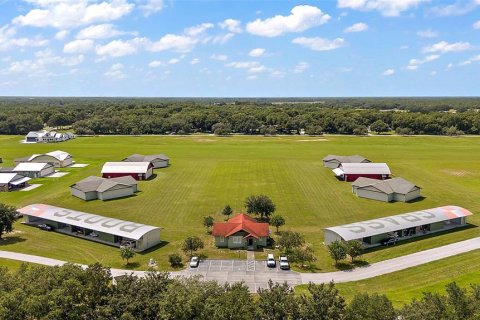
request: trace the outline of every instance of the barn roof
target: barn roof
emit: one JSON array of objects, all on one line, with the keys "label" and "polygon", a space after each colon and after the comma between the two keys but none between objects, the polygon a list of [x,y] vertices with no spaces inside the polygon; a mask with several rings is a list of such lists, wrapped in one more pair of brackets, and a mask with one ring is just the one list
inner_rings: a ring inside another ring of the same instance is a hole
[{"label": "barn roof", "polygon": [[389,194],[395,193],[400,194],[406,194],[415,189],[419,189],[419,187],[412,183],[400,177],[398,177],[386,180],[379,180],[361,177],[351,184],[358,189],[361,189],[367,187],[373,187],[384,193]]},{"label": "barn roof", "polygon": [[257,239],[261,237],[268,237],[270,233],[268,223],[261,223],[245,214],[240,214],[224,222],[220,222],[214,223],[212,234],[214,236],[228,237],[240,231],[244,231],[248,234],[244,238],[251,236]]},{"label": "barn roof", "polygon": [[6,183],[14,184],[14,185],[29,181],[30,180],[32,180],[30,178],[22,176],[22,175],[15,173],[0,173],[0,184],[8,184]]},{"label": "barn roof", "polygon": [[[27,161],[31,161],[40,156],[44,156],[45,155],[50,156],[60,161],[62,161],[72,157],[69,153],[63,151],[57,150],[55,151],[50,152],[43,154],[34,154],[30,157],[29,157]],[[21,158],[17,160],[22,160],[25,158]]]},{"label": "barn roof", "polygon": [[324,229],[335,233],[346,241],[382,234],[438,222],[473,215],[470,211],[464,208],[456,206],[444,206],[435,208],[418,211],[392,216],[353,223]]},{"label": "barn roof", "polygon": [[160,227],[151,226],[123,220],[77,211],[69,209],[52,206],[44,204],[33,204],[17,210],[22,214],[41,218],[66,224],[119,236],[131,239],[139,240],[142,237],[147,233],[153,230],[160,230]]},{"label": "barn roof", "polygon": [[333,161],[335,160],[341,163],[352,163],[371,162],[368,159],[360,155],[341,156],[337,155],[328,155],[322,159],[324,160],[322,161],[327,162]]},{"label": "barn roof", "polygon": [[103,167],[101,173],[146,173],[151,165],[151,163],[149,162],[106,162]]},{"label": "barn roof", "polygon": [[130,176],[120,177],[108,179],[94,176],[90,176],[70,186],[72,188],[85,192],[90,192],[94,191],[101,192],[108,190],[117,185],[131,186],[137,184],[136,180]]},{"label": "barn roof", "polygon": [[133,154],[127,157],[128,158],[123,159],[123,161],[136,162],[146,162],[144,161],[150,162],[156,159],[165,160],[169,160],[169,157],[164,154],[146,155],[137,154]]},{"label": "barn roof", "polygon": [[21,171],[25,171],[38,172],[48,167],[52,167],[53,165],[49,163],[40,163],[26,162],[22,162],[24,163],[20,163],[11,171],[17,172]]},{"label": "barn roof", "polygon": [[337,174],[337,176],[341,169],[341,174],[384,174],[388,175],[392,173],[386,163],[342,163],[342,165],[334,171]]}]

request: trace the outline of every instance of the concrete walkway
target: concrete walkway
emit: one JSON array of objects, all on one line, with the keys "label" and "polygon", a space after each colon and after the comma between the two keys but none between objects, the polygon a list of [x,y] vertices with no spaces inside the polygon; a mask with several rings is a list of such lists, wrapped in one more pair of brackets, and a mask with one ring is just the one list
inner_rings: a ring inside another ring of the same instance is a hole
[{"label": "concrete walkway", "polygon": [[[306,284],[310,282],[317,283],[323,283],[333,281],[337,283],[362,280],[402,270],[475,250],[480,249],[480,237],[475,238],[440,247],[419,252],[387,260],[351,270],[325,273],[300,273],[267,268],[264,261],[255,261],[255,272],[247,270],[246,261],[226,260],[208,260],[201,262],[198,269],[187,269],[177,272],[169,272],[172,277],[180,276],[185,277],[200,276],[205,280],[215,280],[221,283],[231,283],[244,281],[253,293],[259,288],[266,287],[269,279],[275,282],[286,282],[290,285]],[[0,251],[0,258],[10,259],[51,266],[62,265],[66,263],[65,261],[6,251]],[[134,271],[119,269],[111,269],[112,275],[117,276],[127,274],[133,274],[141,277],[145,276],[145,271]]]}]

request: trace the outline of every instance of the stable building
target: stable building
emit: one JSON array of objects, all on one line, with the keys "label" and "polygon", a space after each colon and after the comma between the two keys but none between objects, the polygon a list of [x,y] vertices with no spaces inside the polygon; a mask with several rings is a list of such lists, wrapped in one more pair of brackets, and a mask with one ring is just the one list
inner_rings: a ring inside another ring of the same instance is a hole
[{"label": "stable building", "polygon": [[164,168],[169,166],[169,162],[170,158],[164,154],[148,155],[134,154],[122,160],[124,162],[150,162],[152,165],[154,169],[159,168]]},{"label": "stable building", "polygon": [[27,186],[28,186],[28,181],[32,179],[22,176],[22,175],[15,173],[0,173],[0,192],[7,192],[21,189]]},{"label": "stable building", "polygon": [[328,245],[335,241],[346,241],[355,240],[360,242],[366,247],[378,246],[384,241],[392,239],[393,242],[443,231],[449,230],[467,225],[466,217],[473,214],[465,208],[454,206],[444,206],[435,208],[418,211],[392,216],[365,221],[348,224],[324,229],[324,244]]},{"label": "stable building", "polygon": [[406,202],[411,201],[420,197],[420,190],[421,188],[406,180],[400,177],[384,180],[379,180],[361,177],[352,183],[352,192],[359,197],[364,198],[387,202],[397,201],[400,202]]},{"label": "stable building", "polygon": [[57,232],[90,240],[113,246],[130,246],[137,251],[143,251],[148,249],[161,243],[160,236],[160,228],[128,221],[62,208],[43,204],[33,204],[17,210],[25,217],[25,224],[31,225],[46,224],[52,227]]},{"label": "stable building", "polygon": [[62,151],[58,150],[42,154],[33,154],[32,156],[28,157],[14,159],[15,164],[23,163],[27,162],[40,163],[50,163],[57,167],[65,167],[69,166],[74,162],[72,157],[69,153]]},{"label": "stable building", "polygon": [[136,180],[147,180],[152,176],[153,172],[153,165],[149,162],[106,162],[103,167],[101,171],[103,178],[113,178],[125,176],[132,176]]},{"label": "stable building", "polygon": [[345,181],[350,182],[356,181],[358,178],[362,177],[380,180],[388,179],[391,173],[390,169],[386,163],[342,163],[340,167],[332,170],[338,179]]},{"label": "stable building", "polygon": [[94,176],[90,176],[70,186],[72,195],[84,200],[92,200],[99,199],[103,201],[131,196],[137,191],[137,181],[131,176],[120,177],[109,179]]},{"label": "stable building", "polygon": [[216,222],[213,226],[212,234],[215,238],[215,245],[220,248],[239,249],[251,249],[253,250],[258,248],[267,246],[267,240],[270,235],[269,224],[260,222],[252,218],[245,214],[240,214],[224,222]]},{"label": "stable building", "polygon": [[27,162],[25,163],[20,163],[12,169],[12,172],[17,173],[23,176],[31,178],[41,178],[55,173],[55,168],[53,164],[47,163],[39,163]]},{"label": "stable building", "polygon": [[49,131],[44,130],[40,131],[32,131],[28,133],[25,137],[25,138],[24,142],[29,143],[48,143],[61,142],[69,140],[75,138],[75,136],[72,132],[61,133],[54,131]]},{"label": "stable building", "polygon": [[342,163],[367,163],[371,162],[371,161],[364,157],[359,155],[343,156],[333,155],[328,155],[324,158],[323,159],[323,163],[324,167],[330,168],[334,169],[339,167]]}]

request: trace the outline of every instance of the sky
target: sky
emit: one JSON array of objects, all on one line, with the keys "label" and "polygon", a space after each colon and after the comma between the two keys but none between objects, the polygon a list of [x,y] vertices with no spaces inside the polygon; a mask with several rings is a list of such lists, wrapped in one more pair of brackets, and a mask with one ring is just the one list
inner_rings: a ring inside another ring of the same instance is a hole
[{"label": "sky", "polygon": [[374,96],[480,96],[480,0],[322,0],[310,1],[254,0],[29,0],[0,0],[0,96],[90,96],[183,97],[309,97]]}]

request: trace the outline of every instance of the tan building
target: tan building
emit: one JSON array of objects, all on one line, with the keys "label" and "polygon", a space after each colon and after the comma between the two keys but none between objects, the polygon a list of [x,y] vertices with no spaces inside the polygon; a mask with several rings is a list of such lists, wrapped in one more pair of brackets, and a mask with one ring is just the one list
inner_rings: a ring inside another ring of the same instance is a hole
[{"label": "tan building", "polygon": [[29,157],[19,158],[14,160],[15,164],[26,163],[24,162],[41,163],[50,163],[57,167],[65,167],[69,166],[74,162],[72,157],[69,153],[62,151],[58,150],[42,154],[35,154]]},{"label": "tan building", "polygon": [[80,181],[70,186],[72,195],[84,200],[93,200],[97,199],[104,200],[108,200],[131,196],[137,191],[137,181],[131,176],[120,177],[109,179],[93,176],[91,176]]},{"label": "tan building", "polygon": [[402,178],[398,177],[392,179],[384,180],[371,179],[362,177],[360,177],[352,183],[352,192],[359,197],[381,201],[388,202],[396,201],[403,202],[411,201],[420,197],[421,196],[420,192],[421,188]]}]

